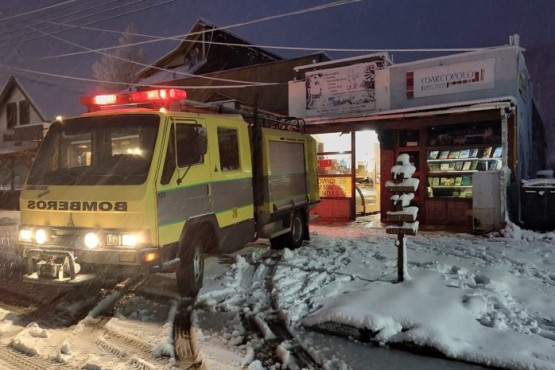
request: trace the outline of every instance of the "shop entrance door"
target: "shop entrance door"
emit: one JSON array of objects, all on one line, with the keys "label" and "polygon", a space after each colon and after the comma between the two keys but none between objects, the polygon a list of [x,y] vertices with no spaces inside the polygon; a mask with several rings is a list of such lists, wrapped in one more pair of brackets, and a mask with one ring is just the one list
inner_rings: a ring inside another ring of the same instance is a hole
[{"label": "shop entrance door", "polygon": [[379,184],[380,180],[379,165],[379,144],[376,133],[372,131],[361,131],[359,132],[320,134],[313,135],[318,143],[318,161],[320,196],[321,203],[311,212],[318,215],[322,220],[339,221],[353,221],[357,216],[377,213],[380,209]]}]

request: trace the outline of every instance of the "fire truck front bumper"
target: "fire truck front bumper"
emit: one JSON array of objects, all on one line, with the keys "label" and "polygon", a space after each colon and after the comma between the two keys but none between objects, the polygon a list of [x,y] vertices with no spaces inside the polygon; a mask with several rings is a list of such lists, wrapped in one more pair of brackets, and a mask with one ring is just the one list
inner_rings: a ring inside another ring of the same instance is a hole
[{"label": "fire truck front bumper", "polygon": [[[144,248],[139,250],[127,249],[70,250],[61,248],[50,248],[20,245],[20,253],[24,260],[26,272],[23,277],[24,281],[51,284],[81,284],[96,279],[99,271],[105,272],[110,270],[121,273],[123,270],[133,272],[145,272],[157,261],[158,255],[157,250],[153,248]],[[93,267],[86,272],[82,271],[82,266]]]}]

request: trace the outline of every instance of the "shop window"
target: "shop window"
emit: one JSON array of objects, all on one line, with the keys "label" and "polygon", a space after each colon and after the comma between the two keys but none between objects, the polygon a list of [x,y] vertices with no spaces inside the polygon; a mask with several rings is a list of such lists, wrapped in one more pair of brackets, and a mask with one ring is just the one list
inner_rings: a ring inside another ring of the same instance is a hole
[{"label": "shop window", "polygon": [[488,144],[496,144],[501,142],[501,129],[499,124],[472,124],[445,126],[434,127],[430,129],[428,137],[429,137],[429,146],[442,146],[465,145]]},{"label": "shop window", "polygon": [[349,175],[352,173],[351,164],[351,154],[328,154],[324,155],[318,155],[318,171],[319,175]]},{"label": "shop window", "polygon": [[17,103],[13,102],[7,104],[6,110],[7,118],[6,116],[7,122],[7,128],[13,128],[16,126],[17,122]]},{"label": "shop window", "polygon": [[502,168],[502,153],[500,125],[491,123],[477,124],[468,124],[434,127],[429,129],[429,148],[426,155],[427,173],[428,197],[440,198],[439,197],[472,199],[473,193],[472,177],[475,172],[482,171],[496,171]]},{"label": "shop window", "polygon": [[27,100],[23,100],[19,102],[19,125],[25,125],[30,123],[30,106],[28,101]]}]

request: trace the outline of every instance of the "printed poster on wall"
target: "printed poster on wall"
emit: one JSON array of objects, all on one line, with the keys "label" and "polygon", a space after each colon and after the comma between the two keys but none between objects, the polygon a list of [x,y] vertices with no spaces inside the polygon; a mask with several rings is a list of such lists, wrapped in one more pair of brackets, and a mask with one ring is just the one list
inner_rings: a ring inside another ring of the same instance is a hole
[{"label": "printed poster on wall", "polygon": [[333,177],[319,176],[319,194],[321,198],[352,198],[352,180],[350,176]]},{"label": "printed poster on wall", "polygon": [[308,72],[305,75],[306,87],[306,113],[307,117],[344,115],[344,114],[365,112],[375,110],[376,106],[375,99],[375,73],[377,65],[373,62],[359,64],[323,70]]},{"label": "printed poster on wall", "polygon": [[495,58],[486,59],[429,68],[406,72],[406,77],[407,99],[473,91],[494,88],[495,84],[495,78],[494,74]]}]

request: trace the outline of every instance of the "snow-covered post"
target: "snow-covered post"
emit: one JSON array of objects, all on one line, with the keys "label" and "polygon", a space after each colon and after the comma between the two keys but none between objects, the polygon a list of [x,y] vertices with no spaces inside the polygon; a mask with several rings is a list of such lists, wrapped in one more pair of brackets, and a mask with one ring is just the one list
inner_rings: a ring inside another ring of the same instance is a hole
[{"label": "snow-covered post", "polygon": [[398,234],[398,239],[396,243],[398,249],[398,282],[401,282],[408,278],[406,255],[405,235],[416,235],[420,223],[416,220],[419,207],[411,206],[410,204],[419,185],[419,178],[411,178],[416,169],[410,162],[408,154],[400,154],[397,159],[397,164],[391,168],[392,180],[386,181],[385,188],[394,193],[391,199],[394,206],[394,211],[387,211],[387,221],[392,222],[398,222],[399,224],[385,227],[388,234]]}]

